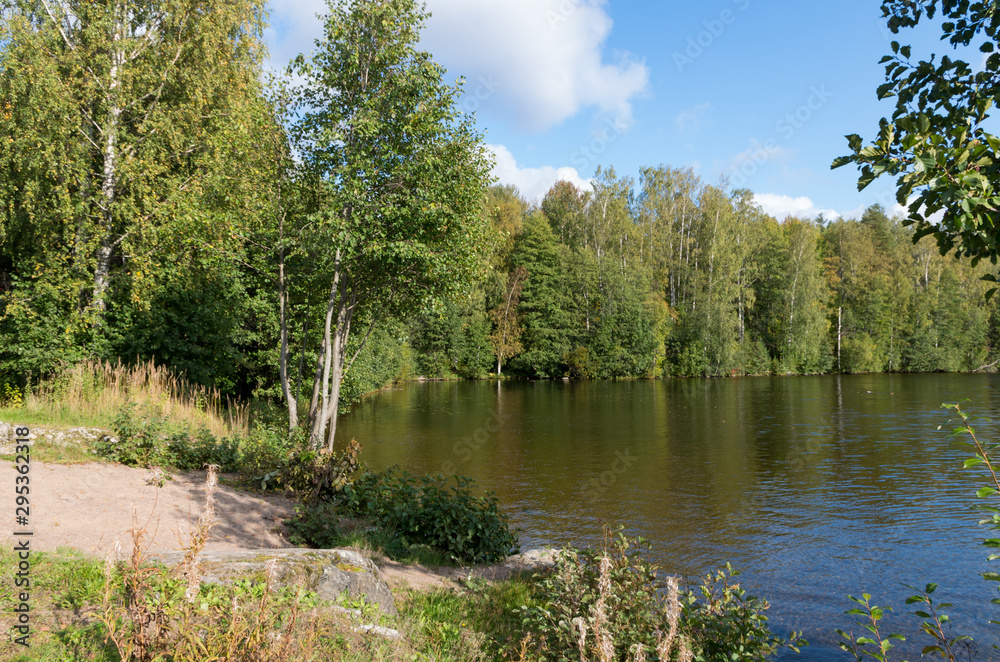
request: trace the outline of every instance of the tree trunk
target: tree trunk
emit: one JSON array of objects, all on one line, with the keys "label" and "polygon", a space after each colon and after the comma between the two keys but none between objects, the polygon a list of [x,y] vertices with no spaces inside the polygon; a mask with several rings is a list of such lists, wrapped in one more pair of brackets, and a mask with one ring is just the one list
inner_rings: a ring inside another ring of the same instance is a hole
[{"label": "tree trunk", "polygon": [[[103,324],[103,319],[106,308],[105,295],[110,279],[110,266],[113,249],[109,236],[105,235],[102,239],[96,254],[96,264],[92,297],[93,308],[97,313],[98,317],[95,323],[99,326]],[[108,218],[105,224],[110,224],[110,214],[107,214]]]},{"label": "tree trunk", "polygon": [[838,306],[838,320],[837,343],[837,351],[838,373],[842,372],[841,361],[842,333],[842,306]]},{"label": "tree trunk", "polygon": [[334,447],[335,435],[339,405],[339,395],[344,372],[344,359],[350,322],[346,306],[341,305],[338,317],[338,326],[333,349],[333,363],[331,375],[331,392],[329,406],[327,412],[327,449],[332,452]]},{"label": "tree trunk", "polygon": [[[279,295],[280,352],[279,357],[279,376],[282,390],[288,409],[288,428],[290,435],[298,426],[297,400],[291,389],[288,365],[289,359],[289,334],[287,316],[287,286],[285,272],[285,253],[282,246],[279,251],[278,277]],[[279,224],[279,242],[282,238],[283,219]]]},{"label": "tree trunk", "polygon": [[[332,332],[334,311],[337,303],[340,282],[339,268],[335,274],[328,302],[321,351],[321,359],[317,367],[319,378],[314,386],[314,396],[318,396],[315,404],[317,408],[311,422],[310,444],[314,448],[319,448],[323,442],[325,429],[328,418],[330,394],[329,390],[332,362],[332,358],[335,352],[332,343]],[[339,263],[339,249],[337,255]]]},{"label": "tree trunk", "polygon": [[111,59],[107,97],[109,118],[104,130],[105,138],[103,153],[102,193],[101,212],[103,224],[103,235],[96,253],[96,263],[92,296],[92,305],[98,317],[96,325],[102,325],[106,308],[105,295],[109,285],[111,256],[116,242],[113,236],[114,230],[114,209],[117,191],[117,158],[118,136],[122,108],[117,97],[119,92],[121,68],[124,62],[124,54],[117,45],[121,41],[123,29],[120,4],[115,5],[115,32],[113,38],[115,46]]},{"label": "tree trunk", "polygon": [[[302,330],[301,350],[299,354],[299,358],[297,370],[296,389],[296,403],[301,396],[301,387],[305,360],[306,348],[308,341],[309,317],[307,312],[301,324]],[[308,300],[306,308],[308,312]]]}]

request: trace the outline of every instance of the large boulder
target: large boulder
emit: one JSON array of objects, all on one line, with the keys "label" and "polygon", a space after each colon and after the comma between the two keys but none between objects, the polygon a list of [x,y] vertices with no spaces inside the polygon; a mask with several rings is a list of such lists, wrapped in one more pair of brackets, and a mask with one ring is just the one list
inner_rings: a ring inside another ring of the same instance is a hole
[{"label": "large boulder", "polygon": [[[372,561],[356,551],[347,549],[318,550],[295,548],[278,549],[227,551],[204,551],[198,557],[198,567],[202,582],[222,583],[248,577],[260,579],[264,577],[267,563],[273,558],[277,561],[274,580],[277,586],[293,585],[301,581],[306,589],[315,591],[321,599],[336,601],[345,593],[352,598],[363,598],[367,603],[377,605],[388,615],[397,615],[392,595],[378,568]],[[166,564],[176,565],[184,558],[182,553],[172,552],[157,556]]]}]

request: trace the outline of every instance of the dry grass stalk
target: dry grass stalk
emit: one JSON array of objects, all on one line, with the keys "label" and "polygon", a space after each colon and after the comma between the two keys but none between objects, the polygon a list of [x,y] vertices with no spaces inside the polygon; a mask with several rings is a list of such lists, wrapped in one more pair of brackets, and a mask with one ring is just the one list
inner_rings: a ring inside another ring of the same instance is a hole
[{"label": "dry grass stalk", "polygon": [[[531,635],[527,635],[521,640],[516,662],[528,662],[529,649],[532,639]],[[508,659],[513,660],[513,657]]]},{"label": "dry grass stalk", "polygon": [[578,642],[578,646],[580,653],[580,662],[587,662],[586,657],[586,649],[587,629],[586,624],[583,618],[577,617],[573,619],[572,624],[576,627],[579,632]]},{"label": "dry grass stalk", "polygon": [[[231,662],[283,662],[312,659],[318,633],[315,611],[302,632],[300,606],[295,599],[284,612],[275,597],[274,586],[277,575],[277,560],[271,559],[265,569],[267,582],[259,599],[243,604],[235,593],[224,611],[217,608],[207,611],[190,606],[200,591],[200,575],[197,561],[215,521],[214,495],[217,488],[217,467],[210,466],[205,485],[206,502],[204,510],[183,548],[185,556],[174,570],[185,573],[187,581],[186,600],[171,604],[160,587],[154,589],[152,578],[159,570],[147,563],[146,527],[137,525],[133,511],[133,551],[130,559],[124,563],[118,561],[120,546],[118,542],[105,562],[105,587],[102,618],[123,662],[148,662],[168,658],[178,662],[192,662],[210,659]],[[119,599],[115,588],[116,584],[123,585],[124,600]]]},{"label": "dry grass stalk", "polygon": [[[157,571],[147,564],[146,526],[138,526],[136,510],[133,508],[133,525],[131,530],[133,549],[128,561],[122,564],[116,560],[120,551],[120,542],[116,541],[113,551],[108,555],[105,566],[105,589],[103,601],[102,618],[108,630],[108,637],[115,645],[123,661],[151,662],[158,658],[169,635],[169,621],[164,605],[151,599],[152,590],[150,578]],[[120,565],[124,597],[124,603],[119,607],[113,599],[114,567]]]},{"label": "dry grass stalk", "polygon": [[606,597],[612,595],[612,586],[610,576],[613,561],[605,552],[600,561],[600,573],[598,585],[599,595],[594,611],[593,632],[600,662],[614,662],[614,649],[613,638],[607,630]]},{"label": "dry grass stalk", "polygon": [[214,497],[218,484],[217,471],[218,465],[209,465],[204,488],[206,500],[204,510],[196,525],[190,532],[190,541],[185,547],[185,556],[178,565],[178,570],[186,576],[188,583],[188,587],[185,596],[189,602],[193,602],[199,591],[200,585],[200,572],[198,566],[198,556],[204,548],[212,528],[216,522],[215,514]]},{"label": "dry grass stalk", "polygon": [[249,418],[247,408],[224,397],[215,389],[194,385],[151,361],[134,365],[96,361],[84,361],[68,369],[60,375],[33,386],[26,392],[20,412],[29,415],[40,415],[60,421],[85,421],[105,425],[111,422],[122,407],[132,402],[152,406],[163,414],[168,420],[194,428],[205,427],[217,437],[249,432]]},{"label": "dry grass stalk", "polygon": [[[667,609],[668,629],[666,633],[658,632],[655,651],[660,660],[668,661],[676,643],[677,659],[681,662],[691,662],[695,659],[688,639],[678,634],[681,611],[679,585],[676,577],[668,577],[667,582]],[[613,639],[607,628],[608,620],[606,608],[607,598],[611,596],[613,588],[610,576],[613,562],[606,551],[600,560],[600,572],[598,584],[599,596],[593,610],[593,622],[591,628],[596,642],[595,646],[598,662],[615,662],[615,653]],[[588,662],[586,641],[588,633],[586,622],[583,618],[577,617],[572,620],[572,625],[579,634],[577,643],[581,662]],[[641,644],[633,644],[632,649],[632,662],[647,662],[645,647]]]}]

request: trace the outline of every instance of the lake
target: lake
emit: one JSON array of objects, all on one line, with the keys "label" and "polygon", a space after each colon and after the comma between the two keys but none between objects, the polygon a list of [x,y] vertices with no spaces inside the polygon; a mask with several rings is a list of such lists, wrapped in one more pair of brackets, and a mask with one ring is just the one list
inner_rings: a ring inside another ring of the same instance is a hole
[{"label": "lake", "polygon": [[[940,404],[970,398],[965,406],[974,413],[1000,415],[1000,375],[917,374],[606,382],[435,382],[407,384],[369,396],[339,420],[337,435],[340,441],[356,438],[363,446],[362,458],[374,469],[397,465],[416,473],[457,473],[474,477],[483,488],[494,491],[520,533],[521,547],[600,544],[602,522],[625,525],[627,535],[647,537],[653,544],[653,559],[667,573],[693,577],[730,562],[743,572],[742,585],[771,601],[771,625],[776,632],[803,630],[811,645],[799,656],[784,653],[779,659],[844,660],[851,657],[838,649],[834,628],[850,629],[848,594],[873,593],[876,604],[894,606],[888,630],[907,634],[908,654],[931,642],[917,632],[918,620],[904,605],[908,584],[940,583],[937,598],[960,605],[951,612],[958,632],[973,635],[982,645],[978,659],[993,659],[989,645],[1000,640],[1000,627],[987,624],[990,618],[1000,620],[1000,608],[988,604],[997,592],[979,576],[988,566],[979,514],[971,510],[983,475],[961,467],[967,451],[950,447],[948,414]],[[986,426],[984,436],[998,440]]]}]

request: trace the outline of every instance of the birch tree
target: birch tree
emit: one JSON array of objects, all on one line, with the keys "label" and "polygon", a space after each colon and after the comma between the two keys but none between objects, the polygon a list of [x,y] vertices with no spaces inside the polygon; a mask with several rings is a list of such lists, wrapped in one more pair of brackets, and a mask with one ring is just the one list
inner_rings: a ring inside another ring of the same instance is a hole
[{"label": "birch tree", "polygon": [[315,206],[297,232],[300,248],[310,254],[299,277],[311,279],[324,293],[324,314],[315,327],[321,331],[315,355],[314,384],[309,410],[311,445],[333,447],[341,380],[360,350],[347,357],[348,340],[357,319],[368,320],[363,339],[382,317],[411,313],[431,299],[460,290],[483,272],[492,247],[483,205],[491,163],[470,118],[456,110],[461,86],[444,83],[444,70],[416,46],[428,13],[415,0],[331,0],[324,21],[324,35],[309,61],[300,55],[293,68],[303,81],[297,92],[300,118],[291,130],[305,171],[304,184],[314,190]]},{"label": "birch tree", "polygon": [[[74,342],[90,344],[82,353],[99,353],[99,337],[106,331],[110,292],[121,274],[150,275],[158,261],[168,262],[192,238],[226,237],[233,201],[227,182],[239,157],[235,146],[248,147],[246,119],[261,100],[259,78],[265,5],[258,0],[100,0],[4,0],[0,28],[0,196],[3,210],[0,253],[17,256],[12,283],[0,300],[0,319],[59,315],[67,336],[80,335]],[[40,292],[48,292],[52,307],[40,309]]]}]

